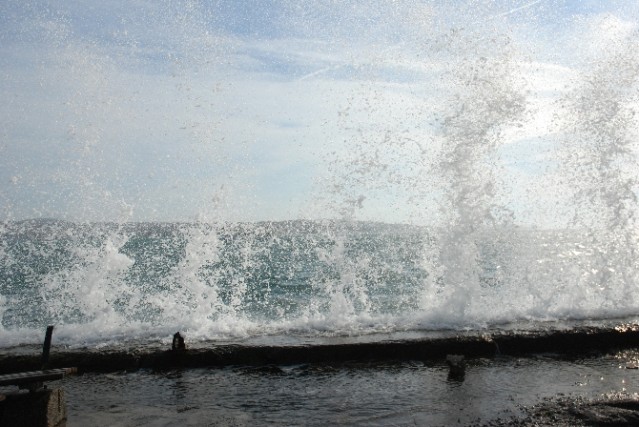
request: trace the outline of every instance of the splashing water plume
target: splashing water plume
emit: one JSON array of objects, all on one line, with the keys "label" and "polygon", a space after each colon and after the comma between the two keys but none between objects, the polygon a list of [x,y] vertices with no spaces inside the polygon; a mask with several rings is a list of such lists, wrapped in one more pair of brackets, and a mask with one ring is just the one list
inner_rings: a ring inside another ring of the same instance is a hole
[{"label": "splashing water plume", "polygon": [[30,341],[45,325],[55,323],[59,341],[72,345],[167,340],[178,329],[192,340],[232,340],[285,335],[302,339],[409,331],[488,328],[519,322],[601,319],[635,316],[639,309],[637,244],[639,100],[639,7],[627,3],[579,4],[564,1],[354,2],[330,3],[280,0],[249,5],[230,1],[169,1],[133,4],[117,1],[80,9],[71,2],[10,2],[0,4],[0,110],[0,345],[4,347]]}]

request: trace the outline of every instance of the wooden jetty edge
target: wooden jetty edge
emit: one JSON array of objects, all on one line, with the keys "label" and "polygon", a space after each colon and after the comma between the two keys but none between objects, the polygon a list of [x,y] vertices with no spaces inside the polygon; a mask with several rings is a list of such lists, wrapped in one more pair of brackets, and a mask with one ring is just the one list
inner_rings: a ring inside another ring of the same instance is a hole
[{"label": "wooden jetty edge", "polygon": [[62,427],[66,425],[67,412],[63,389],[59,388],[48,389],[44,384],[45,382],[63,379],[65,376],[77,373],[77,367],[65,368],[45,369],[49,364],[53,326],[48,326],[46,333],[40,363],[41,370],[7,373],[0,375],[0,386],[17,386],[21,389],[27,389],[27,393],[18,392],[0,393],[0,425],[19,427]]},{"label": "wooden jetty edge", "polygon": [[[195,348],[182,348],[162,350],[87,349],[75,350],[58,349],[50,358],[49,367],[75,366],[79,372],[100,372],[131,371],[140,369],[161,370],[180,368],[283,365],[314,363],[338,364],[355,361],[360,362],[426,360],[445,360],[446,356],[452,354],[463,355],[467,358],[490,357],[501,355],[521,356],[544,353],[566,354],[575,356],[604,353],[625,348],[639,348],[639,324],[621,324],[617,326],[595,327],[579,327],[563,330],[519,331],[505,331],[450,334],[446,336],[364,342],[347,342],[316,344],[284,345],[217,345],[213,343],[205,347]],[[34,356],[3,354],[0,350],[0,373],[31,370],[38,364]]]},{"label": "wooden jetty edge", "polygon": [[27,386],[31,384],[35,384],[42,383],[46,381],[50,381],[62,379],[66,376],[77,373],[77,368],[61,368],[57,369],[53,369],[36,371],[22,372],[0,375],[0,386],[12,385],[23,386]]}]

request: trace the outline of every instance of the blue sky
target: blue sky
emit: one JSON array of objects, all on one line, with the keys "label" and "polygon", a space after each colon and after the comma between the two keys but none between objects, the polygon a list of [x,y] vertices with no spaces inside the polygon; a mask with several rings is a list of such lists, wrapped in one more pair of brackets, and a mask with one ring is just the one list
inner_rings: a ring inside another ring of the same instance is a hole
[{"label": "blue sky", "polygon": [[556,162],[557,102],[613,53],[638,40],[639,2],[633,1],[236,1],[29,1],[6,0],[0,6],[0,215],[4,219],[52,217],[74,220],[250,220],[316,218],[341,215],[392,222],[436,223],[444,220],[451,177],[441,170],[441,158],[452,143],[440,119],[457,115],[459,105],[498,95],[463,82],[477,66],[500,68],[480,71],[497,82],[500,74],[510,70],[497,93],[508,86],[524,95],[526,109],[518,118],[497,117],[492,129],[501,131],[494,151],[476,155],[492,166],[495,202],[513,210],[519,222],[543,226],[564,221],[571,211]]}]

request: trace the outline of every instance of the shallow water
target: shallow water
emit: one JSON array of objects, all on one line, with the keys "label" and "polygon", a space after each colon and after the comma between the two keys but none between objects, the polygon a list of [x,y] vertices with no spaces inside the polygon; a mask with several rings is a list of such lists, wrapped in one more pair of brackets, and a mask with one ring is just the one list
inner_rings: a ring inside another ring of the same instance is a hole
[{"label": "shallow water", "polygon": [[469,359],[464,379],[450,379],[445,363],[351,364],[336,366],[305,365],[257,368],[238,367],[219,369],[200,369],[154,373],[147,371],[110,374],[88,374],[63,380],[61,385],[66,392],[70,426],[93,425],[129,426],[214,425],[464,425],[522,416],[525,409],[546,399],[562,396],[592,398],[621,393],[631,395],[639,394],[639,371],[625,368],[628,363],[635,363],[639,358],[639,352],[635,350],[569,361],[552,355],[540,355],[528,358]]}]

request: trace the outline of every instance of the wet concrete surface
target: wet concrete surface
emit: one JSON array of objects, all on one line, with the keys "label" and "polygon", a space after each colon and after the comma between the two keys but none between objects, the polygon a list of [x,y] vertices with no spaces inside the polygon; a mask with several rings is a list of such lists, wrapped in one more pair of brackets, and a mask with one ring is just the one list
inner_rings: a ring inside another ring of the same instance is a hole
[{"label": "wet concrete surface", "polygon": [[[425,333],[422,337],[394,337],[365,341],[360,338],[349,339],[344,337],[312,343],[275,345],[243,343],[218,344],[214,343],[197,343],[197,347],[188,345],[185,351],[175,351],[158,347],[132,347],[70,348],[52,347],[48,368],[77,367],[80,372],[110,372],[141,369],[162,370],[178,368],[220,367],[238,365],[254,366],[287,365],[306,363],[329,363],[336,364],[351,361],[419,361],[444,359],[449,354],[463,355],[467,358],[490,357],[501,355],[517,356],[531,354],[552,353],[570,355],[581,355],[639,346],[639,324],[614,324],[602,326],[580,326],[567,329],[524,330],[438,333],[434,335]],[[38,369],[41,363],[41,356],[38,352],[29,353],[21,349],[0,351],[0,374]]]}]

